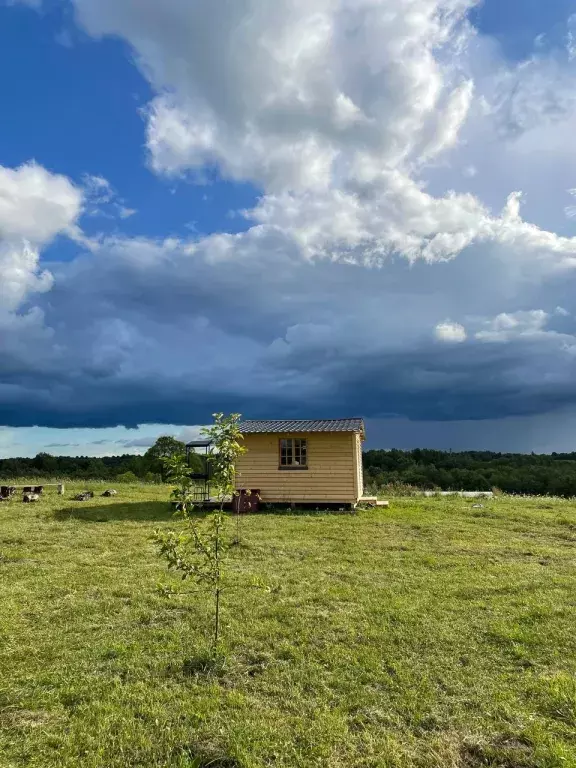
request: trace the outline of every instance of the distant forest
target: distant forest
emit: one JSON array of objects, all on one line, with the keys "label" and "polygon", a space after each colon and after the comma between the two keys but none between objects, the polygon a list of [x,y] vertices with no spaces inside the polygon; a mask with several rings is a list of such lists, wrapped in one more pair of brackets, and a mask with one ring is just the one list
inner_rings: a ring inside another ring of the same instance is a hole
[{"label": "distant forest", "polygon": [[392,485],[410,485],[421,489],[458,490],[491,490],[495,488],[507,493],[518,494],[576,496],[576,453],[528,454],[509,454],[484,451],[448,452],[424,449],[410,451],[390,450],[369,450],[364,455],[365,485],[374,489]]},{"label": "distant forest", "polygon": [[[72,479],[99,480],[133,482],[140,480],[146,482],[162,482],[164,478],[163,459],[176,454],[184,454],[186,450],[185,444],[171,437],[163,436],[142,456],[128,455],[101,457],[81,457],[54,456],[47,453],[39,453],[35,458],[12,458],[0,459],[0,479],[46,477]],[[193,453],[190,457],[191,470],[197,472],[204,472],[203,458]]]},{"label": "distant forest", "polygon": [[33,458],[9,458],[0,460],[0,479],[46,477],[61,478],[65,479],[110,480],[116,479],[129,481],[144,480],[151,482],[161,482],[159,467],[151,466],[145,461],[143,456],[125,455],[97,458],[91,457],[77,457],[55,456],[45,453],[41,453]]},{"label": "distant forest", "polygon": [[[363,456],[365,487],[371,490],[394,486],[411,486],[421,489],[460,490],[489,490],[496,488],[508,493],[546,495],[576,496],[576,453],[541,455],[467,451],[455,452],[417,449],[412,451],[388,450],[369,450]],[[33,458],[14,458],[0,459],[0,479],[44,477],[70,479],[160,482],[162,478],[162,458],[166,455],[184,450],[184,445],[170,438],[162,438],[143,456],[128,455],[96,458],[92,457],[60,457],[42,453]],[[194,455],[195,471],[202,471],[201,459]]]}]

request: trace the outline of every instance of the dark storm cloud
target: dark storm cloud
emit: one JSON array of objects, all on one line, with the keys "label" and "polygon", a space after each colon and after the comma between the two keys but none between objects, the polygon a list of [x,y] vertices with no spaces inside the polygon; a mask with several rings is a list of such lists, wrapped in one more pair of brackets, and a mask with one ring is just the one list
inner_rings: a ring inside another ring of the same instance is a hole
[{"label": "dark storm cloud", "polygon": [[[574,321],[566,312],[554,316],[556,283],[542,281],[535,299],[551,309],[550,315],[518,312],[497,321],[488,319],[511,305],[505,268],[499,260],[472,248],[452,263],[430,265],[394,260],[377,271],[330,262],[308,263],[294,256],[282,235],[256,236],[250,232],[234,240],[237,247],[232,258],[213,259],[210,239],[201,246],[167,245],[147,241],[115,240],[103,245],[96,255],[79,256],[73,263],[58,266],[55,289],[38,299],[51,343],[36,332],[33,338],[24,337],[0,358],[0,422],[10,426],[93,427],[207,423],[216,410],[241,412],[255,418],[363,416],[373,418],[395,415],[415,420],[493,419],[546,412],[575,402]],[[447,343],[435,337],[435,327],[447,320],[463,323],[461,343]],[[457,290],[463,279],[476,290]]]},{"label": "dark storm cloud", "polygon": [[[281,344],[280,351],[258,340],[260,357],[243,356],[243,346],[255,343],[243,334],[233,341],[230,359],[211,357],[207,369],[202,372],[193,334],[187,348],[177,342],[172,349],[157,350],[156,372],[147,375],[146,370],[127,377],[122,371],[124,365],[142,360],[140,347],[123,349],[116,364],[96,370],[93,365],[74,368],[72,356],[69,370],[26,372],[19,387],[16,372],[9,375],[11,387],[10,404],[0,403],[0,422],[12,426],[90,427],[135,426],[142,423],[207,423],[215,410],[242,412],[256,418],[362,416],[376,419],[392,415],[420,421],[446,421],[490,419],[541,413],[575,403],[574,364],[563,348],[567,337],[554,334],[491,344],[472,339],[460,344],[441,344],[430,338],[408,339],[405,348],[380,343],[367,320],[364,334],[353,328],[349,339],[340,336],[334,320],[317,339],[313,330]],[[127,447],[148,447],[153,441],[138,439],[122,443]],[[333,309],[325,304],[323,311],[327,316]],[[152,329],[150,338],[157,339],[158,333]],[[189,349],[182,359],[179,349]],[[300,306],[304,306],[304,294],[300,296]],[[541,370],[534,370],[537,358]],[[33,380],[42,388],[35,390]],[[172,356],[178,363],[171,367]]]}]

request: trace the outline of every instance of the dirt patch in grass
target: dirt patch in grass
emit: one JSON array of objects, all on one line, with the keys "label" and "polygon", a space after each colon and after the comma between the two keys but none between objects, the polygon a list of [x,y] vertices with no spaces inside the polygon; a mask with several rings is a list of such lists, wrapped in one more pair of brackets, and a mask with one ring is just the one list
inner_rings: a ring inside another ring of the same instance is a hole
[{"label": "dirt patch in grass", "polygon": [[3,728],[26,729],[31,729],[44,726],[54,719],[54,715],[49,712],[41,710],[13,709],[8,708],[0,711],[0,723]]},{"label": "dirt patch in grass", "polygon": [[517,736],[501,734],[489,740],[481,739],[467,739],[462,746],[460,753],[462,768],[540,768],[541,764],[537,759],[532,745]]}]

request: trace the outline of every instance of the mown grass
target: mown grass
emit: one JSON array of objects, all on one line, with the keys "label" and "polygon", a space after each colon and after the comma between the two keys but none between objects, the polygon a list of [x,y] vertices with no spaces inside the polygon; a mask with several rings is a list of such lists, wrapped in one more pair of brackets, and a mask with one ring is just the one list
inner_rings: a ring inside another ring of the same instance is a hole
[{"label": "mown grass", "polygon": [[119,497],[78,503],[49,492],[39,504],[0,503],[0,765],[14,767],[153,768],[346,766],[379,767],[499,766],[509,768],[576,766],[576,507],[573,502],[500,498],[482,502],[482,509],[463,499],[395,499],[390,508],[347,514],[295,513],[254,515],[243,519],[243,546],[231,549],[231,567],[263,578],[273,587],[270,593],[252,590],[231,592],[224,601],[225,660],[217,669],[205,665],[210,604],[204,596],[164,598],[157,584],[178,584],[157,557],[150,537],[155,527],[174,526],[164,486],[121,486]]}]

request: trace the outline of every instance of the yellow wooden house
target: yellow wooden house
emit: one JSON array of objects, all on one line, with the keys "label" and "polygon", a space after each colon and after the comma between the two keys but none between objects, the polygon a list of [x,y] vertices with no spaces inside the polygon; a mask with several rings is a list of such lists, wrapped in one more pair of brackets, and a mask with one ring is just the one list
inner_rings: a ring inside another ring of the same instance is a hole
[{"label": "yellow wooden house", "polygon": [[359,418],[328,420],[245,420],[240,426],[247,452],[237,461],[237,490],[258,490],[262,503],[317,504],[329,504],[356,505],[363,495],[362,448],[365,433],[363,420]]}]

